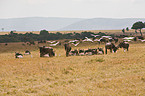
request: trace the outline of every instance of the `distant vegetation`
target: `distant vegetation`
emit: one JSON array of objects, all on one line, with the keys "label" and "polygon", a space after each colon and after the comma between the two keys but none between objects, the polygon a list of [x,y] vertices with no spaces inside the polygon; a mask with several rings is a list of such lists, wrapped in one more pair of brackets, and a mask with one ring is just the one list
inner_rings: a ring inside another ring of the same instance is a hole
[{"label": "distant vegetation", "polygon": [[[15,33],[12,31],[7,35],[8,34],[2,35],[0,35],[0,43],[13,42],[29,42],[33,41],[46,40],[54,40],[69,39],[82,39],[87,36],[88,38],[92,37],[91,34],[95,34],[93,32],[89,32],[85,31],[80,33],[73,32],[75,33],[69,33],[63,34],[59,32],[54,33],[50,33],[46,30],[42,30],[41,29],[40,34],[35,34],[30,32],[30,33],[21,34]],[[98,35],[102,35],[100,36],[105,35],[107,34],[99,32],[99,33],[96,34]]]},{"label": "distant vegetation", "polygon": [[[29,34],[28,32],[24,34],[20,33],[16,33],[13,31],[12,30],[9,34],[1,35],[0,36],[0,43],[15,42],[30,42],[44,40],[54,40],[69,39],[84,39],[84,37],[92,38],[91,34],[96,34],[92,32],[83,31],[85,32],[77,33],[76,32],[70,33],[65,33],[63,34],[59,32],[54,33],[50,33],[46,30],[41,30],[39,34],[35,34],[31,32]],[[132,25],[131,29],[135,29],[135,33],[137,33],[138,29],[139,31],[142,37],[142,35],[143,35],[141,31],[141,29],[145,28],[145,23],[144,23],[140,21],[137,22],[136,22]],[[99,35],[102,36],[109,35],[105,33],[99,32],[95,35]],[[129,31],[129,30],[128,26],[126,29],[122,29],[123,34],[127,33],[124,31]],[[109,34],[110,35],[114,37],[114,34]]]}]

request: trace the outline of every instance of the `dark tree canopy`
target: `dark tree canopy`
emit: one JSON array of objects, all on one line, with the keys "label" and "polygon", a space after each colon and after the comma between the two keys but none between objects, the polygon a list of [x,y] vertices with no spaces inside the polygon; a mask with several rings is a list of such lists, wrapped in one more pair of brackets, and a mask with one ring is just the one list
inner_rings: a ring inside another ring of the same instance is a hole
[{"label": "dark tree canopy", "polygon": [[126,31],[129,31],[129,28],[127,26]]},{"label": "dark tree canopy", "polygon": [[139,21],[137,22],[136,22],[133,24],[131,29],[135,29],[135,31],[139,29],[140,31],[141,37],[142,35],[141,29],[144,28],[145,28],[145,24],[143,22]]},{"label": "dark tree canopy", "polygon": [[122,32],[125,33],[125,29],[122,29]]}]

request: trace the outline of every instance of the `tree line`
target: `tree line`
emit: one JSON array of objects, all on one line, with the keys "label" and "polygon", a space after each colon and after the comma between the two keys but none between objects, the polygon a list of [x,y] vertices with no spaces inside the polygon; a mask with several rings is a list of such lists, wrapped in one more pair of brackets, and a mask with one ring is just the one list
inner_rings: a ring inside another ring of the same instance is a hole
[{"label": "tree line", "polygon": [[[55,40],[70,39],[83,39],[85,37],[91,38],[92,37],[91,34],[95,34],[93,32],[89,32],[85,31],[80,33],[73,32],[75,33],[69,33],[63,34],[59,32],[54,33],[50,33],[46,30],[41,30],[39,34],[35,34],[31,32],[29,34],[28,32],[24,34],[18,33],[16,33],[12,31],[8,34],[2,35],[0,35],[0,43],[15,42],[30,42],[34,41],[47,40]],[[100,32],[95,35],[101,35],[99,36],[105,35],[107,34]]]},{"label": "tree line", "polygon": [[[92,38],[91,34],[96,34],[92,32],[83,31],[85,32],[78,33],[74,32],[75,33],[69,33],[63,34],[59,32],[54,33],[50,33],[46,30],[41,30],[39,34],[35,34],[31,32],[29,34],[28,32],[24,34],[19,33],[21,34],[19,34],[12,31],[8,34],[2,35],[0,35],[0,43],[15,42],[30,42],[44,40],[55,40],[70,39],[84,39],[84,37]],[[139,22],[135,22],[132,26],[132,29],[136,29],[135,30],[136,33],[138,29],[139,30],[142,37],[142,35],[143,35],[141,31],[142,28],[145,28],[145,23],[144,23],[140,21]],[[105,35],[103,36],[107,35],[107,34],[100,32],[95,35],[98,35],[102,36]],[[125,33],[125,29],[123,29],[122,32]],[[129,29],[127,26],[126,30],[128,31]],[[111,36],[114,36],[114,34],[111,34]]]},{"label": "tree line", "polygon": [[[139,31],[142,37],[143,35],[141,30],[144,28],[145,28],[145,21],[144,23],[141,21],[137,21],[139,22],[135,22],[132,26],[131,29],[135,29],[135,32],[136,34],[138,30]],[[122,31],[124,33],[126,32],[124,31],[129,31],[129,28],[127,26],[126,30],[123,28]]]}]

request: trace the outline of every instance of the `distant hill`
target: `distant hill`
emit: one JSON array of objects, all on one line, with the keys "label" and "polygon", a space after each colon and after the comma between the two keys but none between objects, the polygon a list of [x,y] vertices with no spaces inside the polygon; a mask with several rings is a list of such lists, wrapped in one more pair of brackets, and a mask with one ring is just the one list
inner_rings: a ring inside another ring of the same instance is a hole
[{"label": "distant hill", "polygon": [[138,21],[141,21],[145,22],[145,18],[135,18],[119,19],[103,18],[95,18],[91,19],[88,19],[78,22],[72,24],[67,26],[60,30],[119,30],[127,27],[131,28],[131,27],[133,24],[134,23]]},{"label": "distant hill", "polygon": [[13,30],[20,31],[39,31],[43,29],[45,29],[49,31],[58,31],[75,30],[111,30],[122,29],[127,27],[131,27],[133,23],[138,22],[136,21],[141,21],[145,22],[145,18],[132,18],[120,19],[102,18],[83,19],[81,18],[67,18],[49,17],[27,17],[25,18],[18,18],[4,19],[0,19],[0,32],[2,27],[3,29],[4,27],[4,31],[9,31]]},{"label": "distant hill", "polygon": [[4,19],[0,19],[0,32],[2,27],[3,28],[4,28],[5,31],[9,31],[13,30],[20,31],[39,31],[43,29],[45,29],[49,31],[52,31],[57,30],[69,25],[80,21],[84,19],[78,18],[59,18],[55,17],[57,18],[53,17],[27,17],[25,18],[20,18]]}]

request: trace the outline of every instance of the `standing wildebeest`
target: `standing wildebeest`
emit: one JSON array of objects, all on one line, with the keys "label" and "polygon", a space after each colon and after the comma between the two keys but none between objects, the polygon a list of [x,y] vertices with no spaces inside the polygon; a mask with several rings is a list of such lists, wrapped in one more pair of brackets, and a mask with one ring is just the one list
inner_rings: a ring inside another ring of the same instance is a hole
[{"label": "standing wildebeest", "polygon": [[65,47],[66,55],[68,58],[69,53],[71,50],[71,48],[68,43],[65,43],[64,45]]},{"label": "standing wildebeest", "polygon": [[124,49],[124,53],[126,48],[128,52],[129,44],[128,42],[122,42],[116,47],[119,48],[119,47],[122,48],[123,46]]},{"label": "standing wildebeest", "polygon": [[51,57],[55,56],[55,54],[52,48],[51,47],[47,47],[43,46],[38,48],[40,48],[40,57],[43,57],[47,55],[47,57]]},{"label": "standing wildebeest", "polygon": [[110,49],[111,54],[112,53],[112,49],[115,53],[117,51],[117,47],[115,47],[115,45],[113,43],[109,42],[110,43],[106,43],[105,46],[105,51],[107,55],[107,49]]}]

